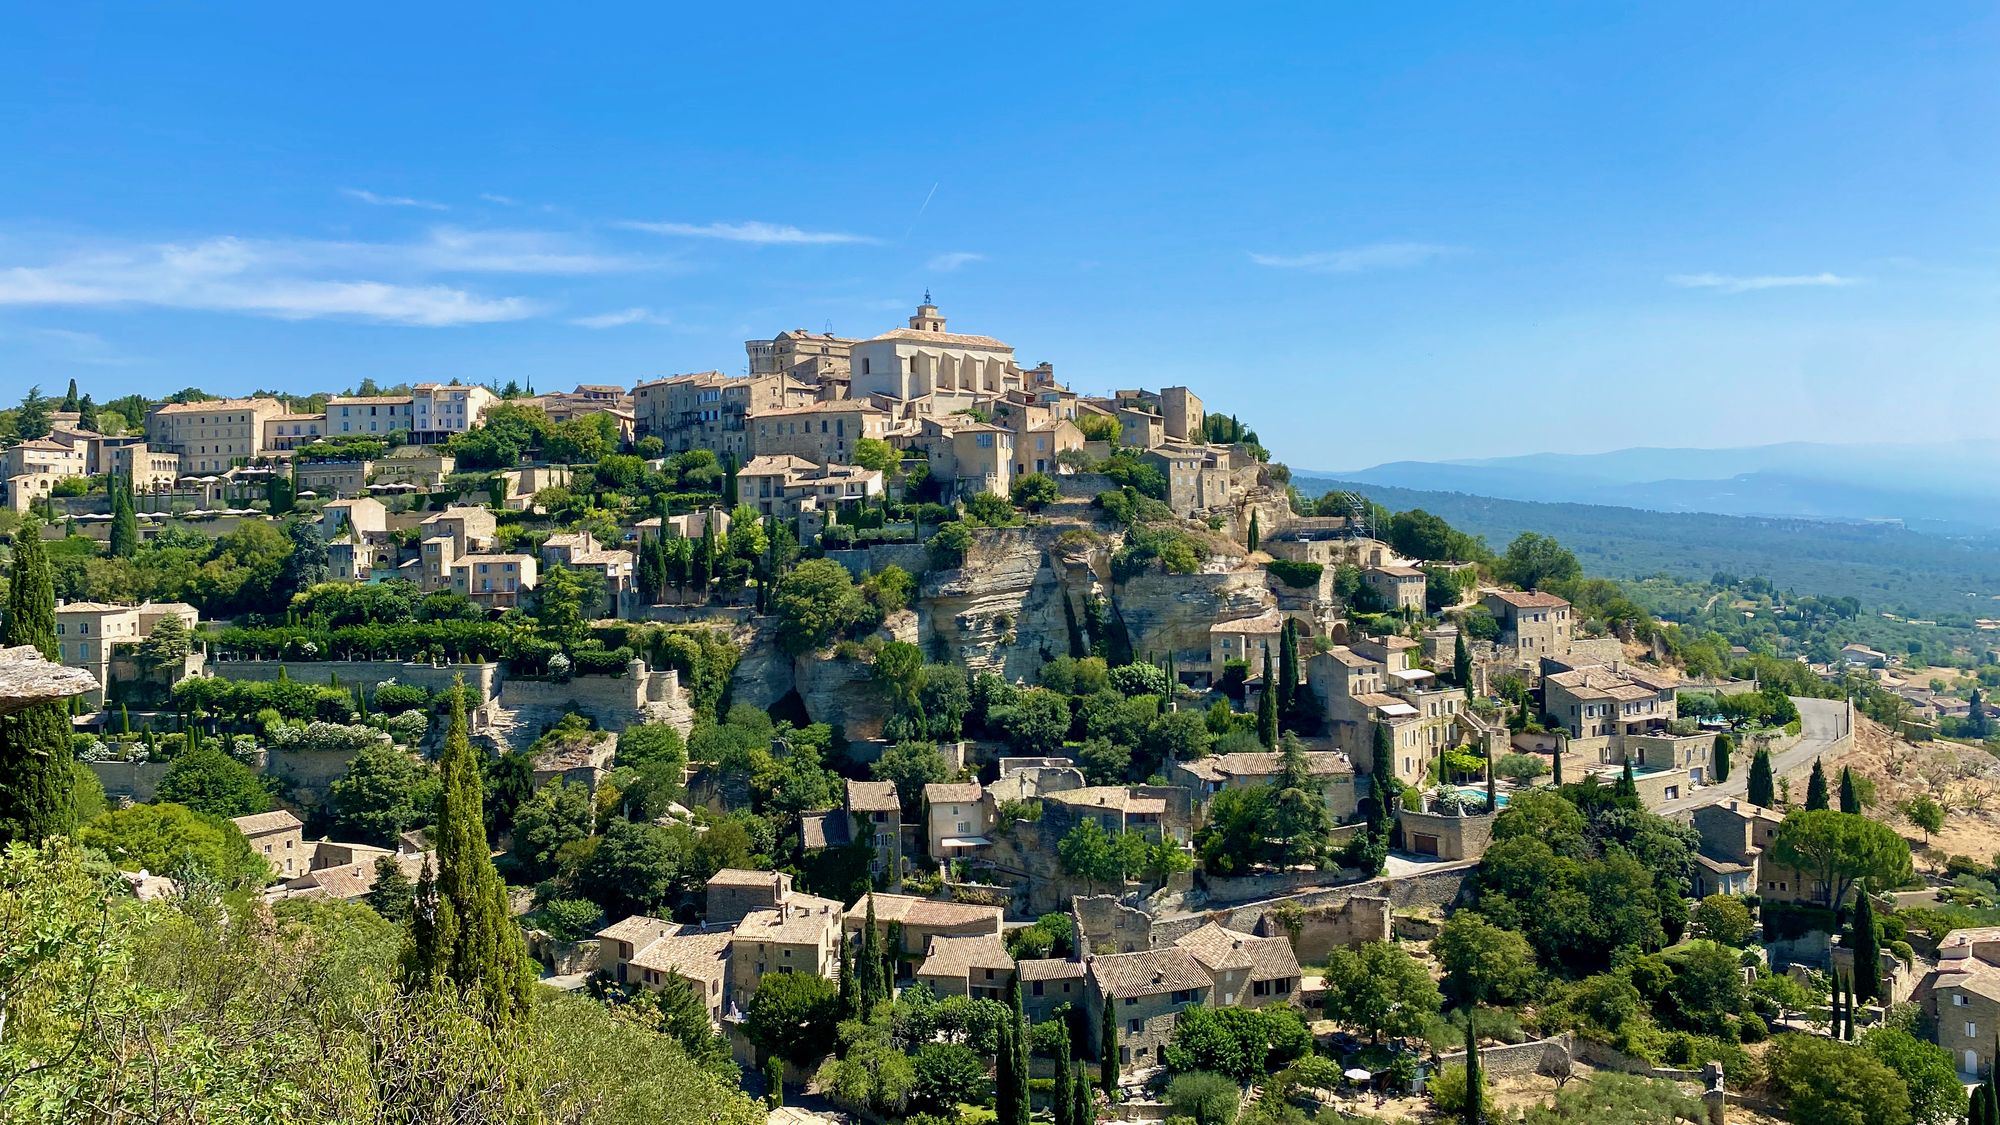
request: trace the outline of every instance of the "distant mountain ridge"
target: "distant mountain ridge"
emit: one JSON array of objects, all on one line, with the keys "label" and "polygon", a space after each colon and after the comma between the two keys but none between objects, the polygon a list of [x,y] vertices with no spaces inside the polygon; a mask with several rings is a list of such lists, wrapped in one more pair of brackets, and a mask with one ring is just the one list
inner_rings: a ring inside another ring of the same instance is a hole
[{"label": "distant mountain ridge", "polygon": [[1916,529],[1951,534],[2000,531],[2000,442],[1980,440],[1916,444],[1865,443],[1837,444],[1799,442],[1724,449],[1638,447],[1593,454],[1542,453],[1502,458],[1432,461],[1400,461],[1346,471],[1299,470],[1300,474],[1415,490],[1455,492],[1531,502],[1596,504],[1661,511],[1844,521],[1900,520]]}]

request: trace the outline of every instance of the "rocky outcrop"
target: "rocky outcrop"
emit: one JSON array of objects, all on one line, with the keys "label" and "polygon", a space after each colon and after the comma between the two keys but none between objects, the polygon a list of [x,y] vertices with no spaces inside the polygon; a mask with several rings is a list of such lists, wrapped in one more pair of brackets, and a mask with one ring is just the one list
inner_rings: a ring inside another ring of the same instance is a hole
[{"label": "rocky outcrop", "polygon": [[794,681],[808,714],[814,721],[843,726],[849,739],[864,740],[880,738],[883,726],[891,712],[884,692],[874,679],[874,665],[860,660],[830,658],[827,654],[815,653],[799,657],[794,666]]},{"label": "rocky outcrop", "polygon": [[732,673],[729,698],[731,703],[767,709],[794,689],[795,660],[777,646],[774,629],[761,621],[737,630],[731,638],[740,655]]},{"label": "rocky outcrop", "polygon": [[46,660],[36,648],[26,645],[0,649],[0,714],[10,714],[39,703],[52,702],[94,690],[98,687],[94,677],[85,670],[71,668]]},{"label": "rocky outcrop", "polygon": [[929,656],[959,662],[972,674],[993,671],[1010,680],[1032,678],[1046,658],[1067,653],[1068,622],[1061,605],[1066,585],[1051,563],[1050,547],[1062,528],[1050,525],[1033,528],[979,529],[961,568],[927,574],[918,603],[919,629]]},{"label": "rocky outcrop", "polygon": [[1182,666],[1206,665],[1209,655],[1209,629],[1216,622],[1254,616],[1276,605],[1262,569],[1254,567],[1223,572],[1185,575],[1150,573],[1136,577],[1114,589],[1115,604],[1131,639],[1134,654],[1141,658],[1164,659],[1170,652]]}]

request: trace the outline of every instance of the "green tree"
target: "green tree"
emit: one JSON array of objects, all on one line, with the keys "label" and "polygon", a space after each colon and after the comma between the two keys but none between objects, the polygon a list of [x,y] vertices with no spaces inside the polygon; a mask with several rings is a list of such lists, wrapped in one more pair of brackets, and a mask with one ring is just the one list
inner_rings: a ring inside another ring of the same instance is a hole
[{"label": "green tree", "polygon": [[1248,551],[1253,553],[1259,550],[1260,546],[1261,534],[1258,511],[1253,508],[1247,532],[1246,546]]},{"label": "green tree", "polygon": [[1754,805],[1765,808],[1774,808],[1776,803],[1775,787],[1772,764],[1768,749],[1760,746],[1753,757],[1747,788],[1747,799]]},{"label": "green tree", "polygon": [[1466,1035],[1464,1096],[1462,1118],[1466,1125],[1482,1125],[1485,1116],[1484,1112],[1487,1090],[1485,1077],[1480,1066],[1478,1036],[1476,1030],[1476,1006],[1465,1011]]},{"label": "green tree", "polygon": [[1511,542],[1506,552],[1495,564],[1495,574],[1500,580],[1524,589],[1538,590],[1548,585],[1574,581],[1582,576],[1581,565],[1573,554],[1561,547],[1555,539],[1532,532],[1524,532]]},{"label": "green tree", "polygon": [[131,475],[127,473],[112,473],[108,482],[113,519],[109,529],[108,554],[111,558],[129,559],[135,555],[139,546],[139,538]]},{"label": "green tree", "polygon": [[438,782],[426,767],[406,752],[382,740],[365,745],[350,761],[346,773],[328,788],[333,819],[344,835],[389,847],[402,832],[426,822],[437,799]]},{"label": "green tree", "polygon": [[543,571],[535,591],[534,616],[546,635],[565,650],[574,651],[586,637],[589,626],[603,607],[606,598],[602,577],[595,572],[564,566],[552,566]]},{"label": "green tree", "polygon": [[525,1015],[534,978],[520,929],[511,915],[506,887],[494,869],[486,839],[481,772],[467,735],[462,678],[451,693],[450,716],[440,764],[442,773],[436,829],[436,879],[427,861],[417,898],[404,965],[404,981],[413,991],[441,990],[466,996],[488,1023],[497,1026],[517,1023]]},{"label": "green tree", "polygon": [[1855,996],[1862,1003],[1872,1002],[1883,995],[1880,967],[1880,938],[1876,927],[1874,907],[1867,882],[1864,878],[1857,886],[1856,902],[1852,926],[1854,968],[1853,985]]},{"label": "green tree", "polygon": [[1808,811],[1827,810],[1830,806],[1830,797],[1828,784],[1821,759],[1815,759],[1809,778],[1805,807]]},{"label": "green tree", "polygon": [[51,430],[51,408],[48,399],[42,395],[37,384],[28,389],[15,413],[15,429],[18,440],[25,441],[47,437]]},{"label": "green tree", "polygon": [[270,789],[262,778],[242,763],[209,744],[177,755],[160,782],[156,795],[157,800],[182,804],[196,811],[228,819],[267,811],[273,806]]},{"label": "green tree", "polygon": [[1278,666],[1279,707],[1282,715],[1291,715],[1299,705],[1298,695],[1300,668],[1296,620],[1288,616],[1282,620]]},{"label": "green tree", "polygon": [[1902,1079],[1909,1097],[1912,1120],[1919,1125],[1950,1125],[1963,1119],[1967,1111],[1967,1094],[1957,1075],[1950,1052],[1938,1045],[1922,1040],[1900,1028],[1884,1026],[1870,1030],[1860,1040],[1861,1049],[1886,1066]]},{"label": "green tree", "polygon": [[1803,1035],[1778,1036],[1769,1055],[1769,1084],[1793,1120],[1836,1125],[1910,1125],[1913,1119],[1908,1087],[1895,1071],[1873,1055],[1857,1047]]},{"label": "green tree", "polygon": [[1944,808],[1927,793],[1918,793],[1902,804],[1901,811],[1910,822],[1924,832],[1927,844],[1931,835],[1941,831],[1944,825]]},{"label": "green tree", "polygon": [[934,1043],[922,1044],[911,1052],[910,1059],[916,1075],[910,1099],[910,1108],[949,1116],[955,1114],[960,1103],[975,1103],[981,1099],[987,1080],[985,1062],[976,1052],[961,1043]]},{"label": "green tree", "polygon": [[1272,657],[1267,645],[1263,654],[1262,678],[1257,717],[1257,732],[1259,740],[1268,751],[1277,748],[1279,730],[1277,685],[1273,673]]},{"label": "green tree", "polygon": [[242,832],[225,818],[197,812],[175,803],[142,804],[108,811],[77,831],[80,843],[101,851],[122,869],[181,877],[197,875],[234,887],[260,888],[271,880],[270,864],[256,854]]},{"label": "green tree", "polygon": [[590,836],[595,822],[595,810],[588,786],[556,778],[545,784],[515,809],[513,817],[512,854],[530,879],[539,879],[553,873],[558,855],[564,847]]},{"label": "green tree", "polygon": [[682,837],[658,826],[616,819],[611,821],[577,874],[577,888],[593,900],[614,920],[638,913],[649,913],[665,909],[673,897],[675,884],[689,863]]},{"label": "green tree", "polygon": [[1103,995],[1098,1041],[1099,1075],[1099,1085],[1106,1095],[1115,1095],[1118,1086],[1119,1062],[1119,1042],[1117,1016],[1115,1008],[1116,997],[1109,990]]},{"label": "green tree", "polygon": [[855,442],[850,459],[852,463],[863,468],[889,473],[900,464],[901,454],[889,443],[880,439],[863,437]]},{"label": "green tree", "polygon": [[402,865],[394,855],[377,856],[374,867],[377,878],[365,897],[366,903],[385,919],[400,925],[408,923],[413,913],[415,889],[415,883],[404,871]]},{"label": "green tree", "polygon": [[[74,774],[67,700],[30,705],[0,720],[0,848],[12,842],[37,843],[51,836],[66,834],[75,827]],[[0,647],[30,646],[52,662],[60,658],[55,639],[53,582],[40,521],[30,516],[19,523],[13,536],[14,560],[9,575],[7,609],[0,623]]]},{"label": "green tree", "polygon": [[1236,1120],[1240,1098],[1240,1089],[1236,1081],[1220,1074],[1196,1071],[1177,1075],[1168,1084],[1166,1098],[1175,1115],[1192,1120],[1197,1125],[1227,1125]]},{"label": "green tree", "polygon": [[890,747],[870,766],[870,774],[878,780],[888,780],[895,784],[906,811],[914,811],[921,806],[925,784],[946,782],[954,776],[950,765],[933,742],[905,741]]},{"label": "green tree", "polygon": [[1701,900],[1694,912],[1693,919],[1710,939],[1723,945],[1738,948],[1743,947],[1755,933],[1755,925],[1748,908],[1740,898],[1723,894],[1712,894]]},{"label": "green tree", "polygon": [[1460,1006],[1482,1001],[1511,1006],[1532,999],[1537,977],[1534,950],[1522,934],[1496,926],[1472,910],[1461,910],[1451,917],[1432,944],[1432,951],[1445,971],[1442,991]]},{"label": "green tree", "polygon": [[990,724],[998,728],[1011,747],[1024,756],[1050,756],[1060,751],[1072,720],[1068,700],[1063,696],[1046,688],[1030,687],[1015,693],[1011,701],[994,708],[989,713]]},{"label": "green tree", "polygon": [[1455,683],[1469,694],[1472,688],[1472,678],[1473,666],[1471,654],[1462,631],[1454,637],[1453,676]]},{"label": "green tree", "polygon": [[1665,1125],[1676,1122],[1703,1121],[1701,1101],[1683,1093],[1671,1083],[1613,1071],[1598,1071],[1583,1080],[1558,1088],[1553,1103],[1527,1108],[1522,1125]]},{"label": "green tree", "polygon": [[820,648],[863,618],[864,604],[847,570],[831,560],[812,559],[802,562],[779,581],[772,599],[772,610],[778,619],[778,642],[788,653],[801,654]]},{"label": "green tree", "polygon": [[1325,781],[1314,774],[1303,745],[1297,737],[1288,733],[1280,740],[1279,770],[1272,782],[1271,823],[1280,865],[1286,867],[1317,864],[1329,847],[1333,827],[1324,796]]},{"label": "green tree", "polygon": [[1714,780],[1719,783],[1727,781],[1731,770],[1731,757],[1734,746],[1733,738],[1728,733],[1717,733],[1714,743]]},{"label": "green tree", "polygon": [[1780,826],[1769,850],[1774,862],[1802,872],[1823,888],[1819,903],[1825,907],[1841,907],[1856,882],[1865,879],[1882,885],[1897,886],[1912,877],[1909,845],[1889,827],[1864,817],[1823,809],[1790,812]]},{"label": "green tree", "polygon": [[837,996],[833,983],[815,974],[788,970],[764,975],[745,1011],[744,1035],[763,1055],[780,1057],[800,1066],[808,1066],[825,1055],[834,1043],[834,1033],[839,1017]]},{"label": "green tree", "polygon": [[1863,802],[1854,776],[1850,767],[1842,766],[1839,792],[1840,812],[1851,814],[1860,814],[1863,810]]},{"label": "green tree", "polygon": [[1015,480],[1011,486],[1010,499],[1015,506],[1030,511],[1039,511],[1060,499],[1060,488],[1055,479],[1044,473],[1037,472],[1023,475]]},{"label": "green tree", "polygon": [[1421,1034],[1428,1019],[1440,1010],[1441,996],[1427,969],[1404,949],[1390,943],[1368,942],[1359,947],[1338,949],[1330,955],[1325,974],[1327,989],[1326,1011],[1328,1018],[1364,1031],[1377,1043],[1384,1037],[1409,1037]]}]

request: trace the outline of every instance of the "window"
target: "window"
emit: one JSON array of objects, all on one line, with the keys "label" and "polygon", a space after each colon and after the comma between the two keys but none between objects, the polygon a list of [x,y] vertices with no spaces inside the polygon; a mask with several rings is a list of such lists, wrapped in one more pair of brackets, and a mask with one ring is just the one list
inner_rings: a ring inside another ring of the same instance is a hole
[{"label": "window", "polygon": [[1031,994],[1038,997],[1043,996],[1045,992],[1045,982],[1039,980],[1032,983]]},{"label": "window", "polygon": [[1978,1028],[1976,1023],[1968,1020],[1965,1024],[1965,1036],[1968,1038],[1975,1038],[1978,1034]]},{"label": "window", "polygon": [[1135,1035],[1141,1033],[1143,1025],[1143,1021],[1137,1018],[1128,1020],[1128,1033]]},{"label": "window", "polygon": [[1965,1007],[1969,1006],[1969,997],[1961,993],[1954,993],[1952,996],[1952,1004],[1956,1007]]}]

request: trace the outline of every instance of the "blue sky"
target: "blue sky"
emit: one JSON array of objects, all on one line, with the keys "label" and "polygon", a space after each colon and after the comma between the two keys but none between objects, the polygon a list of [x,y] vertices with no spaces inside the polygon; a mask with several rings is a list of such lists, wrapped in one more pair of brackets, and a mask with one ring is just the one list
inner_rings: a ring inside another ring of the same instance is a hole
[{"label": "blue sky", "polygon": [[78,378],[101,399],[134,390],[346,387],[363,378],[531,379],[539,390],[743,365],[742,340],[796,326],[864,336],[898,324],[928,286],[955,327],[1000,336],[1083,391],[1180,382],[1250,422],[1295,467],[1350,468],[1387,460],[1663,445],[1984,436],[2000,407],[1999,16],[1979,5],[1450,5],[1146,6],[877,6],[864,16],[830,6],[348,5],[10,5],[0,66],[0,398]]}]

